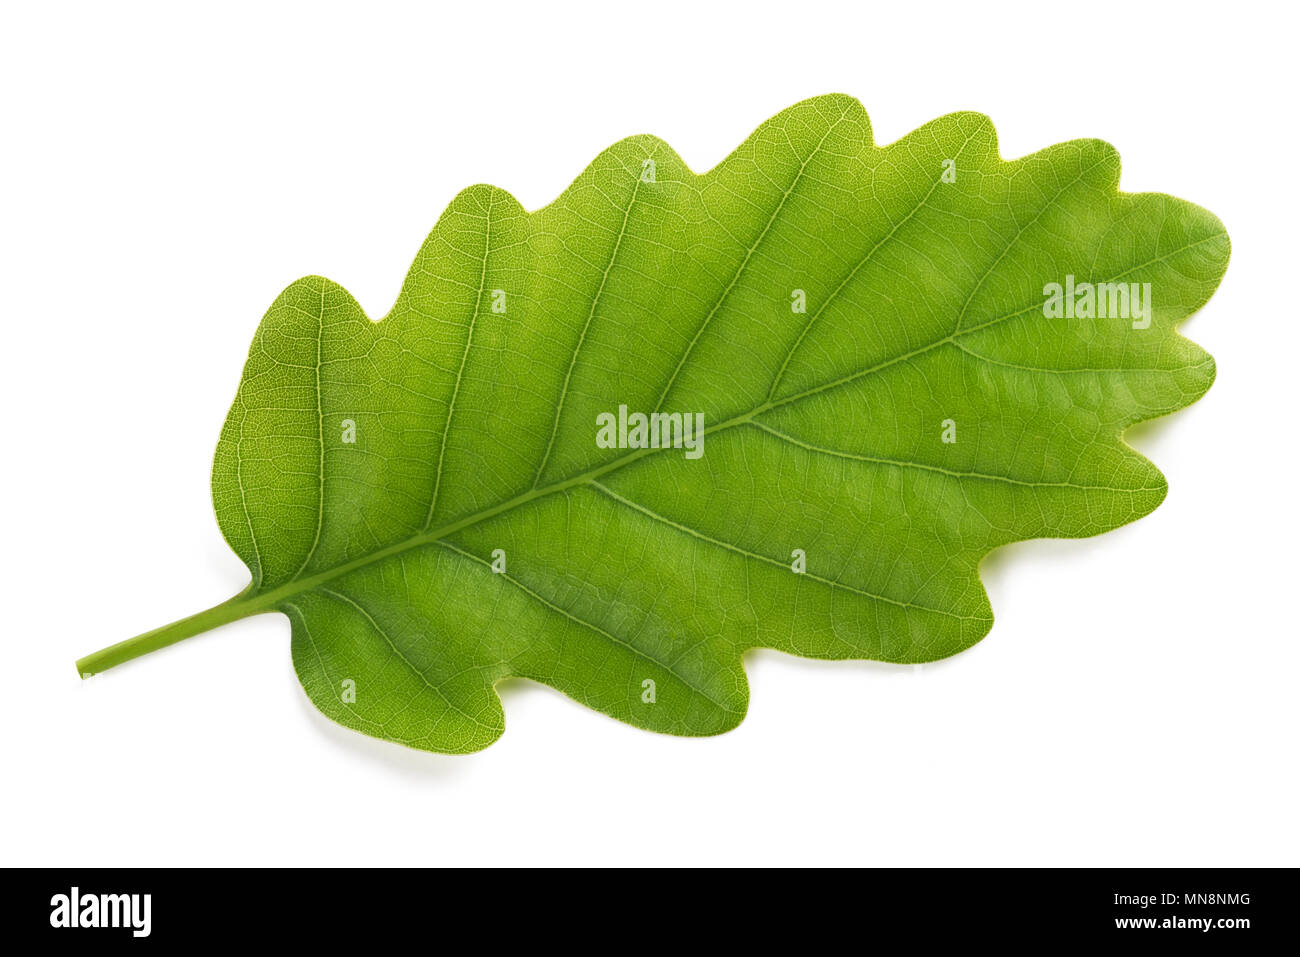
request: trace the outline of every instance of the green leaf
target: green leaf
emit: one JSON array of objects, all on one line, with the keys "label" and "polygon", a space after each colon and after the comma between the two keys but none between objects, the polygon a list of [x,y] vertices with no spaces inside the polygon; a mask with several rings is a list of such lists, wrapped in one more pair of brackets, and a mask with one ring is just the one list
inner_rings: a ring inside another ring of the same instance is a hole
[{"label": "green leaf", "polygon": [[[217,449],[212,488],[221,531],[253,573],[249,590],[221,606],[83,659],[88,674],[227,621],[273,609],[291,619],[293,664],[309,697],[327,716],[358,731],[432,751],[467,752],[488,746],[505,728],[495,683],[514,675],[542,682],[597,710],[642,728],[682,735],[718,734],[741,721],[749,699],[741,653],[757,646],[815,658],[922,662],[954,654],[983,638],[993,619],[977,566],[990,549],[1024,538],[1092,536],[1150,513],[1167,493],[1160,471],[1121,440],[1127,426],[1193,403],[1214,381],[1214,361],[1175,328],[1209,298],[1226,268],[1230,241],[1212,213],[1166,195],[1119,193],[1117,152],[1097,139],[1065,143],[1012,162],[1000,159],[991,121],[973,112],[944,116],[888,146],[874,146],[867,116],[856,99],[824,95],[772,117],[716,169],[698,176],[660,139],[636,135],[610,147],[552,204],[531,214],[497,187],[473,186],[455,197],[420,250],[390,314],[373,323],[344,288],[316,276],[289,285],[262,320]],[[703,431],[670,448],[602,447],[597,424],[632,413],[703,414]],[[1132,301],[1103,286],[1107,319],[1086,308],[1087,285],[1124,284]],[[1057,315],[1048,284],[1070,286]]]}]

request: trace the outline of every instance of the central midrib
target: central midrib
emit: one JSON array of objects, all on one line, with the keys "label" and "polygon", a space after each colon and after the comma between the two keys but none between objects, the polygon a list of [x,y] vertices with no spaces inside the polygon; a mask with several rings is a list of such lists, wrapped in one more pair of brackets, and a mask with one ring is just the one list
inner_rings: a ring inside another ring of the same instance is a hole
[{"label": "central midrib", "polygon": [[[296,579],[263,593],[253,594],[246,599],[249,614],[272,608],[282,601],[349,573],[418,547],[436,542],[466,528],[554,493],[582,485],[633,463],[661,449],[642,448],[587,471],[541,488],[535,488],[489,508],[464,517],[439,528],[418,534],[306,578]],[[756,417],[777,408],[875,373],[900,362],[914,358],[954,340],[956,335],[948,336],[907,353],[895,356],[869,368],[780,399],[766,401],[746,412],[704,429],[700,436],[714,435],[751,421]],[[1021,310],[1000,318],[1008,319],[1027,310]]]},{"label": "central midrib", "polygon": [[[492,507],[459,519],[440,528],[421,533],[306,578],[296,579],[263,593],[255,593],[240,601],[249,615],[273,608],[280,602],[332,580],[401,553],[438,541],[466,528],[554,493],[581,485],[620,469],[662,449],[642,448],[595,468],[544,487],[532,489]],[[980,331],[1030,311],[1042,304],[1035,303],[1024,308],[950,334],[917,349],[890,358],[868,368],[805,390],[781,399],[770,399],[748,411],[710,427],[706,426],[699,436],[718,434],[772,410],[868,376],[894,365],[922,355],[971,333]],[[1214,234],[1187,244],[1161,256],[1129,268],[1106,282],[1115,281],[1135,271],[1218,237]]]}]

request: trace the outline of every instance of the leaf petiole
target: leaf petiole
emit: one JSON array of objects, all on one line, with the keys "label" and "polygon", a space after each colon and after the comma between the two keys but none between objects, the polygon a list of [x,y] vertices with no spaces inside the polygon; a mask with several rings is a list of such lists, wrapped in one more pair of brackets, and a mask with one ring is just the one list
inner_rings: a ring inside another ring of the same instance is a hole
[{"label": "leaf petiole", "polygon": [[231,598],[207,609],[99,650],[78,660],[76,666],[82,678],[87,678],[128,661],[198,634],[252,615],[272,610],[264,595],[251,596],[251,587]]}]

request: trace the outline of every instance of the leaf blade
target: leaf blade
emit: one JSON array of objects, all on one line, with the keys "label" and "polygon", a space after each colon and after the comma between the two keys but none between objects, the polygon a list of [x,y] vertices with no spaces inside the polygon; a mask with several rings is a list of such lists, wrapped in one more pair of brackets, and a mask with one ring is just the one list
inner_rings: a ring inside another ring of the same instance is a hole
[{"label": "leaf blade", "polygon": [[[343,288],[314,276],[288,287],[262,322],[214,464],[214,499],[224,535],[253,571],[255,595],[291,617],[294,665],[311,699],[335,721],[417,747],[457,752],[486,747],[505,727],[494,683],[514,675],[544,682],[601,711],[638,726],[680,734],[712,734],[735,726],[748,704],[741,654],[760,645],[812,657],[922,661],[953,654],[984,637],[993,620],[977,564],[992,548],[1024,537],[1092,535],[1149,513],[1166,494],[1164,476],[1120,438],[1127,425],[1194,402],[1213,382],[1213,360],[1174,329],[1209,297],[1227,265],[1228,237],[1213,215],[1169,196],[1120,194],[1118,155],[1101,141],[1069,142],[1011,162],[1000,159],[991,122],[976,113],[944,116],[887,147],[876,147],[860,103],[837,95],[804,102],[770,120],[714,170],[696,176],[661,140],[635,136],[606,150],[553,205],[528,214],[504,190],[475,186],[455,198],[418,254],[392,312],[373,324]],[[1148,281],[1162,290],[1149,332],[1043,320],[1041,285],[1069,273],[1095,282]],[[624,403],[639,411],[703,410],[707,456],[598,449],[592,420]],[[801,289],[812,304],[805,315],[790,312],[790,294]],[[937,440],[945,420],[959,423],[955,446]],[[345,420],[356,423],[356,443],[333,440]],[[807,552],[807,572],[790,571],[793,548]],[[356,702],[340,701],[341,682],[357,683]],[[500,547],[510,563],[497,575],[489,557]],[[957,182],[943,181],[943,159],[956,162]]]}]

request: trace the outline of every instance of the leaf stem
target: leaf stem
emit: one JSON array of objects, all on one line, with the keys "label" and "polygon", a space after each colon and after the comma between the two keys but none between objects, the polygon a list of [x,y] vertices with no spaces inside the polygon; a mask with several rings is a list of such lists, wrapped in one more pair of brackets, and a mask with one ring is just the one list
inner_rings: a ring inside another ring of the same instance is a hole
[{"label": "leaf stem", "polygon": [[249,595],[250,589],[210,608],[102,649],[80,659],[75,663],[83,679],[102,672],[130,660],[217,627],[269,609],[266,602],[256,600]]}]

